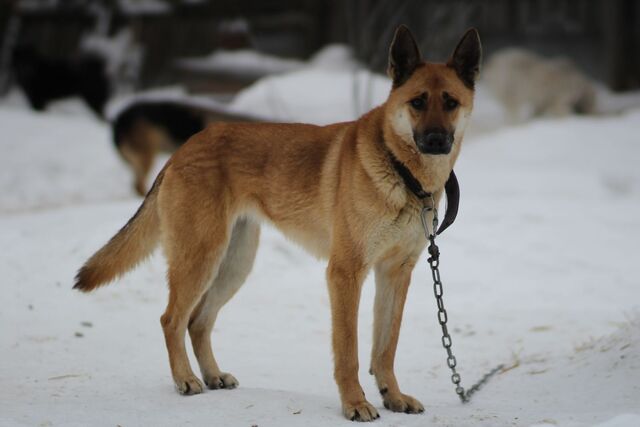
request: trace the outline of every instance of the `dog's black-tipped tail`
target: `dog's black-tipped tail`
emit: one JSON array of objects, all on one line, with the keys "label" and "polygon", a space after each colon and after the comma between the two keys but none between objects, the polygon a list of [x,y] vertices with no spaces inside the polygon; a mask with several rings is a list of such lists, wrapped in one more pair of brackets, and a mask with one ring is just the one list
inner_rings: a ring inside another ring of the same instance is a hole
[{"label": "dog's black-tipped tail", "polygon": [[157,190],[163,174],[161,173],[143,203],[135,214],[119,232],[110,239],[108,243],[99,250],[81,267],[76,276],[73,288],[84,292],[88,292],[107,284],[129,271],[149,256],[158,244],[159,238],[159,219],[157,205]]}]

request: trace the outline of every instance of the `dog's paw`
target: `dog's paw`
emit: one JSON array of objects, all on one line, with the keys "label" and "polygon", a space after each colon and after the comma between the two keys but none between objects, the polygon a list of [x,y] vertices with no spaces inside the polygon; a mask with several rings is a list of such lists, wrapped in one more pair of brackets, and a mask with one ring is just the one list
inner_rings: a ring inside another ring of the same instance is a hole
[{"label": "dog's paw", "polygon": [[424,406],[416,399],[411,396],[400,393],[394,394],[384,394],[383,399],[384,407],[394,412],[403,412],[409,414],[416,414],[424,412]]},{"label": "dog's paw", "polygon": [[190,395],[199,394],[203,392],[204,386],[202,382],[194,375],[190,375],[185,378],[175,381],[176,387],[179,393],[185,395]]},{"label": "dog's paw", "polygon": [[205,383],[209,389],[233,389],[238,387],[239,383],[237,379],[232,375],[228,373],[220,373],[219,375],[213,376],[205,377]]},{"label": "dog's paw", "polygon": [[356,402],[352,404],[348,403],[343,403],[343,413],[346,418],[352,421],[358,421],[363,422],[368,421],[372,421],[380,417],[377,411],[370,403],[365,400],[361,400],[363,401]]}]

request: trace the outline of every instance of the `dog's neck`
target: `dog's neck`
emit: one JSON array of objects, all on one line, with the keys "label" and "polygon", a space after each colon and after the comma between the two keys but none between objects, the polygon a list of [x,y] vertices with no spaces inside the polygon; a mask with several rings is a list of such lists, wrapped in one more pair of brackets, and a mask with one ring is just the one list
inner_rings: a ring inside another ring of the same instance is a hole
[{"label": "dog's neck", "polygon": [[[422,204],[421,197],[432,193],[437,204],[443,192],[444,186],[453,165],[445,164],[446,170],[442,179],[438,176],[429,177],[430,169],[420,161],[421,155],[408,152],[403,152],[399,155],[391,148],[391,144],[386,137],[384,112],[384,106],[380,106],[361,117],[356,123],[358,136],[356,146],[356,151],[361,159],[360,163],[374,186],[388,205],[393,209],[400,210],[405,208],[407,204]],[[408,145],[399,140],[396,144]],[[399,164],[394,166],[394,159]]]},{"label": "dog's neck", "polygon": [[[396,172],[402,179],[407,189],[412,192],[415,196],[428,206],[437,208],[437,203],[442,193],[441,189],[437,194],[425,191],[420,182],[403,163],[396,158],[390,150],[388,154],[392,165]],[[460,192],[458,180],[452,168],[444,186],[447,199],[447,208],[442,223],[437,231],[437,235],[441,233],[455,221],[458,212]],[[431,199],[430,203],[424,199]],[[435,202],[435,206],[430,204]]]},{"label": "dog's neck", "polygon": [[[414,141],[405,141],[402,136],[396,134],[390,120],[387,119],[385,114],[382,129],[383,129],[382,138],[383,143],[389,153],[391,158],[394,158],[404,166],[417,181],[421,184],[423,191],[430,193],[435,193],[442,190],[452,170],[459,153],[461,138],[455,142],[451,153],[447,155],[425,155],[419,152]],[[402,173],[398,174],[402,177]]]},{"label": "dog's neck", "polygon": [[419,181],[404,164],[397,159],[395,157],[390,151],[388,156],[390,156],[392,165],[395,170],[402,179],[405,185],[414,195],[420,199],[424,199],[432,195],[430,193],[425,191]]}]

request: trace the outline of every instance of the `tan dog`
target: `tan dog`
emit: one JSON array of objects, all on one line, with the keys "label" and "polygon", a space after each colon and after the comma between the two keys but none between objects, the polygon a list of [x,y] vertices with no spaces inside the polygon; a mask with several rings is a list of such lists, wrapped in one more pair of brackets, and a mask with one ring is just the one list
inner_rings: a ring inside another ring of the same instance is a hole
[{"label": "tan dog", "polygon": [[301,124],[217,124],[194,136],[173,155],[159,175],[137,214],[101,249],[89,259],[77,275],[75,288],[87,292],[111,281],[136,266],[161,243],[168,261],[169,305],[161,318],[174,381],[181,394],[201,393],[204,387],[190,367],[185,349],[185,333],[188,329],[205,384],[211,389],[236,387],[239,383],[231,374],[220,371],[211,349],[210,334],[219,309],[234,295],[246,278],[252,266],[258,242],[260,220],[269,221],[315,255],[328,259],[327,277],[332,313],[335,372],[345,417],[365,422],[379,417],[376,409],[366,399],[358,378],[357,317],[361,287],[369,269],[376,271],[374,338],[370,371],[375,377],[386,408],[396,412],[419,413],[425,409],[418,400],[401,392],[393,368],[402,315],[412,270],[426,244],[420,222],[420,212],[426,200],[420,192],[431,192],[439,200],[459,153],[465,127],[472,110],[474,82],[478,74],[481,51],[478,33],[469,29],[446,64],[424,63],[411,33],[402,25],[396,32],[390,51],[389,73],[394,85],[386,102],[355,121],[321,127]]}]

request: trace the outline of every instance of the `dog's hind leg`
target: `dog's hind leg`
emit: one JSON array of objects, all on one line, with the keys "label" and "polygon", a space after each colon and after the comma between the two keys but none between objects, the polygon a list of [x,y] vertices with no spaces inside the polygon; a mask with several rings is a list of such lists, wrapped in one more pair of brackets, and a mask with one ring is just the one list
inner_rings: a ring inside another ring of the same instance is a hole
[{"label": "dog's hind leg", "polygon": [[211,346],[211,332],[220,308],[229,301],[245,281],[252,268],[259,240],[259,225],[251,219],[240,218],[235,224],[226,253],[211,287],[207,291],[192,314],[189,326],[189,332],[196,357],[198,361],[205,384],[211,389],[228,388],[234,388],[239,384],[232,374],[221,372],[217,364]]},{"label": "dog's hind leg", "polygon": [[140,196],[144,196],[147,191],[147,178],[152,169],[156,154],[162,145],[166,145],[165,141],[167,138],[162,131],[153,127],[153,125],[143,121],[138,121],[134,125],[126,134],[119,137],[120,139],[116,144],[121,155],[125,161],[129,164],[135,175],[134,188]]},{"label": "dog's hind leg", "polygon": [[394,371],[394,363],[403,311],[412,271],[417,259],[406,256],[400,256],[394,253],[375,264],[375,270],[376,292],[374,310],[374,330],[372,356],[370,372],[375,375],[376,381],[385,407],[395,412],[418,413],[425,411],[423,405],[413,397],[401,393]]},{"label": "dog's hind leg", "polygon": [[121,155],[130,166],[134,173],[134,189],[140,196],[144,196],[147,191],[147,177],[153,165],[154,153],[149,142],[144,139],[144,137],[136,136],[128,138],[127,142],[122,144],[119,148]]},{"label": "dog's hind leg", "polygon": [[[229,241],[230,225],[228,221],[229,213],[225,208],[223,198],[215,199],[210,195],[211,188],[196,187],[184,185],[167,170],[159,196],[162,208],[160,214],[163,244],[168,263],[169,300],[167,308],[161,319],[173,377],[178,391],[183,394],[197,394],[203,391],[203,385],[191,369],[185,348],[185,336],[192,313],[212,283],[212,278],[216,275]],[[200,200],[199,209],[194,209],[189,200]],[[173,188],[163,192],[168,186]]]}]

